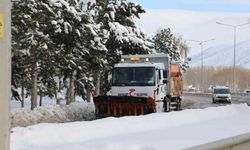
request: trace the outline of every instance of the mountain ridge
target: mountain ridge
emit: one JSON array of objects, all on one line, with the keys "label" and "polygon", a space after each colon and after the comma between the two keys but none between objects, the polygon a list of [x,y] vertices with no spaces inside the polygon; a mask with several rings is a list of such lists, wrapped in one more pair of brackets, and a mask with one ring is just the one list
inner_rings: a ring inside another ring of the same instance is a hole
[{"label": "mountain ridge", "polygon": [[[234,45],[224,44],[223,45],[219,45],[207,48],[208,49],[203,50],[203,65],[206,66],[213,66],[217,67],[222,66],[228,67],[232,66],[233,68],[234,60]],[[236,44],[236,67],[250,68],[250,39],[243,41]],[[201,52],[200,52],[191,56],[190,66],[192,67],[196,67],[201,66]]]}]

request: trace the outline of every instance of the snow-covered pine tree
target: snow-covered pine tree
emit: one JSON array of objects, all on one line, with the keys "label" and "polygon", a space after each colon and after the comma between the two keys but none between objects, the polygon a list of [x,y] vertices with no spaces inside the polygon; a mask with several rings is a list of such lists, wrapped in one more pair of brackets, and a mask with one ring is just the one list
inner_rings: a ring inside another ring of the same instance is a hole
[{"label": "snow-covered pine tree", "polygon": [[[25,66],[29,66],[28,60],[29,55],[28,57],[27,51],[25,51],[24,46],[19,42],[22,38],[21,34],[20,36],[20,30],[23,30],[16,24],[19,24],[20,19],[17,17],[21,17],[20,16],[16,14],[23,14],[22,9],[18,9],[21,7],[16,7],[20,5],[16,3],[11,6],[13,6],[11,12],[12,10],[12,44],[12,62],[11,60],[12,68],[12,74],[11,79],[12,89],[14,89],[17,95],[16,98],[14,97],[16,100],[21,100],[21,107],[24,107],[24,102],[25,92],[23,91],[27,91],[31,86],[30,81],[29,71],[30,71],[29,67],[28,68]],[[19,93],[18,88],[21,88],[21,93]]]},{"label": "snow-covered pine tree", "polygon": [[58,57],[58,64],[60,72],[59,76],[63,78],[68,81],[67,104],[68,104],[74,101],[74,87],[75,77],[77,70],[81,70],[89,64],[83,58],[86,52],[87,53],[86,49],[82,43],[81,39],[82,35],[82,26],[87,20],[86,16],[82,16],[85,14],[81,14],[81,12],[76,1],[71,0],[65,1],[51,1],[50,5],[51,5],[53,12],[58,15],[50,23],[56,28],[55,32],[50,35],[52,39],[60,49]]},{"label": "snow-covered pine tree", "polygon": [[[81,7],[84,12],[89,15],[93,24],[90,26],[88,26],[91,34],[89,34],[90,36],[89,41],[90,39],[90,44],[86,44],[87,47],[88,45],[89,53],[87,58],[88,62],[91,62],[91,68],[89,68],[89,71],[88,76],[89,80],[81,81],[81,83],[84,83],[84,88],[85,86],[86,93],[85,92],[88,102],[90,97],[91,91],[96,86],[98,86],[100,73],[108,67],[108,63],[107,58],[108,51],[105,44],[106,43],[108,38],[109,38],[109,32],[108,30],[104,28],[103,23],[97,21],[97,17],[100,12],[100,11],[105,4],[99,1],[98,0],[96,5],[96,1],[85,1],[85,5],[82,1],[78,1],[85,7]],[[97,94],[99,93],[98,88],[95,88],[98,90],[95,90]],[[94,87],[93,82],[95,81],[96,85]]]},{"label": "snow-covered pine tree", "polygon": [[174,35],[173,40],[173,42],[179,51],[180,53],[180,63],[182,64],[180,64],[183,71],[186,71],[189,66],[188,64],[190,60],[190,58],[188,58],[189,47],[188,46],[186,43],[187,42],[183,40],[182,36]]},{"label": "snow-covered pine tree", "polygon": [[[13,40],[13,65],[16,71],[12,71],[17,77],[20,69],[25,68],[23,71],[23,81],[19,81],[18,85],[25,85],[28,90],[31,90],[32,104],[32,109],[36,107],[37,97],[37,86],[41,95],[55,95],[57,98],[57,93],[61,91],[64,81],[68,81],[70,88],[68,103],[73,101],[75,92],[74,87],[76,84],[81,85],[83,89],[87,87],[91,89],[94,81],[93,77],[95,77],[118,61],[120,54],[148,53],[150,43],[145,38],[145,36],[134,23],[134,18],[139,18],[139,14],[144,12],[140,5],[129,3],[124,0],[118,0],[109,4],[105,3],[101,5],[97,5],[91,0],[84,4],[84,0],[77,1],[71,0],[21,0],[18,5],[13,5]],[[27,85],[23,84],[24,81],[27,81]]]},{"label": "snow-covered pine tree", "polygon": [[170,29],[168,28],[166,29],[162,29],[157,32],[154,36],[152,40],[153,40],[155,46],[155,50],[159,53],[164,53],[169,54],[169,55],[172,60],[180,62],[180,66],[184,72],[188,67],[188,63],[190,59],[187,57],[188,51],[189,53],[189,48],[181,36],[174,35],[172,34]]},{"label": "snow-covered pine tree", "polygon": [[162,53],[169,54],[169,55],[172,60],[176,60],[176,61],[180,60],[180,54],[179,50],[176,46],[173,41],[174,37],[169,28],[165,29],[163,29],[159,30],[153,38],[154,46],[155,44],[155,49],[158,53]]},{"label": "snow-covered pine tree", "polygon": [[13,5],[12,12],[12,35],[13,39],[12,43],[13,57],[12,56],[13,64],[17,67],[13,68],[14,75],[13,78],[17,79],[15,74],[18,74],[18,69],[24,69],[26,76],[23,76],[23,81],[30,81],[30,86],[25,87],[31,91],[31,109],[33,110],[37,105],[37,97],[38,77],[41,70],[41,65],[45,60],[47,64],[52,64],[53,61],[49,62],[50,59],[44,59],[47,58],[52,58],[51,55],[54,51],[53,50],[55,45],[54,44],[49,37],[45,29],[47,30],[47,24],[50,19],[54,17],[53,13],[48,6],[49,5],[44,5],[43,1],[26,0],[22,0],[17,4]]},{"label": "snow-covered pine tree", "polygon": [[182,36],[178,35],[174,35],[173,38],[173,42],[179,50],[180,52],[180,57],[182,58],[186,58],[188,55],[189,49],[188,45],[187,45],[185,40],[183,40]]},{"label": "snow-covered pine tree", "polygon": [[62,3],[58,1],[52,4],[53,6],[54,12],[58,14],[58,17],[53,21],[54,25],[57,29],[55,33],[51,37],[60,48],[60,57],[58,58],[59,64],[60,69],[62,74],[58,76],[68,79],[69,86],[68,99],[67,105],[74,100],[75,90],[75,85],[80,88],[84,88],[91,85],[91,77],[94,73],[94,71],[105,66],[106,61],[104,56],[107,54],[107,50],[104,44],[106,34],[105,30],[102,30],[100,26],[95,24],[93,17],[91,14],[94,13],[91,6],[85,4],[83,0],[79,2],[71,0],[67,0]]},{"label": "snow-covered pine tree", "polygon": [[[14,53],[16,54],[12,56],[12,72],[11,81],[13,96],[15,99],[20,101],[21,102],[21,106],[23,109],[24,105],[25,92],[28,87],[30,87],[30,82],[28,74],[27,75],[28,69],[25,68],[25,65],[26,63],[22,53],[21,53],[17,51],[15,46],[17,45],[16,43],[12,43],[12,47],[15,47],[15,48],[12,48],[12,53]],[[20,93],[18,89],[19,88],[21,89]]]},{"label": "snow-covered pine tree", "polygon": [[[96,80],[98,86],[99,76],[104,77],[105,72],[113,67],[114,64],[120,61],[120,56],[123,54],[144,54],[149,53],[152,47],[152,43],[147,40],[145,34],[136,26],[135,19],[139,19],[141,14],[146,11],[141,6],[137,4],[132,2],[128,2],[127,0],[98,0],[97,3],[98,12],[95,20],[97,24],[100,24],[102,28],[106,29],[109,32],[107,41],[105,45],[108,50],[107,57],[106,55],[107,64],[105,68],[97,73]],[[97,86],[96,89],[100,89]]]},{"label": "snow-covered pine tree", "polygon": [[110,33],[109,37],[106,43],[106,46],[109,52],[108,53],[107,59],[111,67],[120,60],[120,54],[139,54],[148,53],[150,50],[150,42],[146,38],[145,34],[136,26],[135,19],[139,19],[141,14],[146,12],[141,5],[131,2],[126,1],[128,0],[112,0],[114,1],[108,0],[110,1],[106,1],[106,4],[103,9],[99,12],[99,17],[98,15],[97,21],[102,23],[105,29],[107,29]]}]

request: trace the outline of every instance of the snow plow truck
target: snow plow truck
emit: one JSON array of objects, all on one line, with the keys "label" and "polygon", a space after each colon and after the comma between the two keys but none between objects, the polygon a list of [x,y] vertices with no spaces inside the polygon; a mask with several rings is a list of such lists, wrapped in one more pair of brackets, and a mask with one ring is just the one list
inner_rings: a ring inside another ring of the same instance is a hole
[{"label": "snow plow truck", "polygon": [[121,62],[115,65],[112,74],[112,78],[111,95],[102,95],[94,97],[93,99],[95,106],[96,116],[99,117],[115,116],[142,115],[157,112],[168,112],[174,110],[181,110],[181,97],[183,84],[181,71],[178,63],[170,63],[169,55],[165,54],[151,54],[147,55],[121,55]]}]

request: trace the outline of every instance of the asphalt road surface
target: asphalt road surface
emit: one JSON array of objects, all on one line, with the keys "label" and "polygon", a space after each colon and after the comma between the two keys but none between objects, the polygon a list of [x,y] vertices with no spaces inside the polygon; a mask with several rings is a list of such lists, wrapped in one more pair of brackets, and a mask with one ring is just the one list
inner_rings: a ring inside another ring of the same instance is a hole
[{"label": "asphalt road surface", "polygon": [[[218,102],[214,104],[213,102],[212,104],[212,97],[210,96],[201,96],[189,94],[184,94],[183,97],[182,105],[182,109],[201,109],[209,107],[215,107],[220,106],[231,105],[229,104],[231,103],[223,102]],[[244,103],[250,104],[250,96],[249,98],[237,96],[238,97],[233,97],[231,102],[232,102],[231,104],[235,104]]]}]

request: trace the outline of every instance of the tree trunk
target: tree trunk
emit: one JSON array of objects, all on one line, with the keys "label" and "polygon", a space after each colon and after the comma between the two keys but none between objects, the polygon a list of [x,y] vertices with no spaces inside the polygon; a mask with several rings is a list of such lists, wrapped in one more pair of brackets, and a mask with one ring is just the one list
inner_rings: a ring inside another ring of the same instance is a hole
[{"label": "tree trunk", "polygon": [[58,97],[58,93],[62,94],[61,93],[61,81],[60,79],[58,87],[58,91],[55,92],[56,103],[58,106],[61,102],[61,97],[62,96]]},{"label": "tree trunk", "polygon": [[90,86],[87,86],[86,91],[87,93],[86,94],[87,102],[91,102],[91,91],[89,87]]},{"label": "tree trunk", "polygon": [[104,83],[102,83],[101,89],[102,89],[100,94],[103,95],[107,95],[107,92],[110,91],[110,87],[111,89],[110,85],[109,76],[110,71],[105,71],[103,79],[101,78],[102,81],[104,81]]},{"label": "tree trunk", "polygon": [[42,105],[42,94],[40,94],[39,106],[41,107]]},{"label": "tree trunk", "polygon": [[75,90],[74,85],[74,79],[73,75],[70,79],[69,83],[68,94],[67,100],[66,104],[69,105],[70,103],[75,101],[75,97],[74,90]]},{"label": "tree trunk", "polygon": [[31,78],[32,82],[31,97],[31,110],[34,110],[35,107],[36,109],[37,105],[37,73],[38,75],[37,70],[37,66],[35,62],[33,65],[32,63],[32,67]]},{"label": "tree trunk", "polygon": [[55,93],[56,103],[57,105],[61,104],[61,98],[58,98],[58,92]]},{"label": "tree trunk", "polygon": [[101,95],[100,94],[100,73],[97,73],[96,79],[95,90],[95,96]]},{"label": "tree trunk", "polygon": [[22,87],[21,90],[21,99],[22,97],[21,103],[21,107],[24,108],[24,102],[25,98],[24,93],[24,87]]}]

